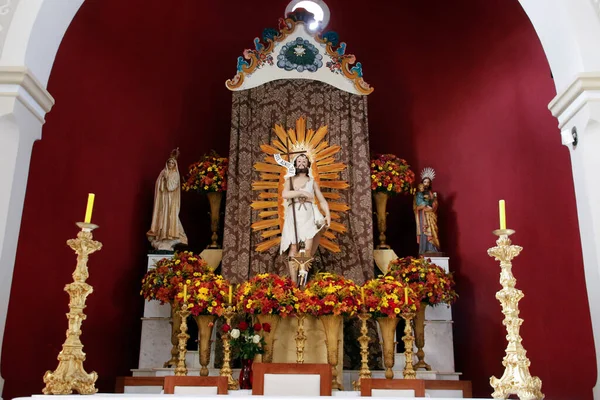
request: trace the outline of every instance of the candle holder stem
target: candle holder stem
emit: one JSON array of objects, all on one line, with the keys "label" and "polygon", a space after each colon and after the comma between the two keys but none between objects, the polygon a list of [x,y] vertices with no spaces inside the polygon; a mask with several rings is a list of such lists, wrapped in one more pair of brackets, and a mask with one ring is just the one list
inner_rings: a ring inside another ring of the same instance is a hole
[{"label": "candle holder stem", "polygon": [[187,304],[183,304],[179,312],[181,320],[180,328],[180,332],[178,335],[179,342],[178,340],[178,359],[177,366],[175,369],[175,376],[187,376],[188,371],[186,363],[187,343],[190,337],[188,333],[187,318],[191,313],[187,310]]},{"label": "candle holder stem", "polygon": [[[220,376],[226,376],[228,379],[228,390],[239,390],[239,382],[233,378],[232,374],[232,370],[230,366],[231,357],[230,342],[230,330],[229,330],[221,335],[224,351],[223,362],[222,367],[220,371]],[[230,306],[225,309],[224,315],[226,324],[231,327],[231,321],[232,317],[236,314],[234,307]]]},{"label": "candle holder stem", "polygon": [[359,371],[359,378],[353,382],[353,387],[355,391],[360,391],[361,387],[361,383],[362,379],[371,378],[371,373],[368,364],[368,345],[371,340],[368,335],[367,321],[371,318],[371,314],[364,312],[357,314],[361,322],[361,330],[360,328],[361,335],[358,339],[361,348],[360,352],[361,356],[361,367]]},{"label": "candle holder stem", "polygon": [[509,235],[513,234],[515,230],[501,229],[493,232],[499,237],[495,247],[488,249],[488,255],[500,262],[501,271],[500,276],[501,290],[496,293],[496,297],[502,305],[502,312],[505,316],[502,324],[506,326],[508,343],[502,363],[505,368],[502,378],[490,377],[490,383],[494,390],[492,397],[506,399],[512,394],[516,394],[520,399],[531,400],[542,400],[544,396],[541,391],[542,381],[537,377],[532,377],[529,370],[530,362],[526,355],[526,351],[522,344],[522,339],[519,332],[523,321],[519,316],[518,302],[524,297],[523,291],[516,289],[516,280],[512,272],[512,259],[519,255],[522,250],[521,246],[512,245]]},{"label": "candle holder stem", "polygon": [[416,379],[416,373],[413,367],[413,351],[414,337],[412,331],[412,326],[411,322],[415,316],[415,313],[411,312],[406,312],[401,314],[401,315],[405,322],[404,335],[402,338],[405,348],[405,366],[403,370],[403,375],[404,379]]},{"label": "candle holder stem", "polygon": [[297,331],[295,339],[296,345],[297,363],[302,364],[304,363],[304,349],[307,338],[305,334],[304,325],[304,321],[307,316],[303,313],[299,313],[296,315],[297,321]]},{"label": "candle holder stem", "polygon": [[92,230],[98,227],[92,223],[76,223],[81,229],[76,239],[68,239],[67,244],[77,253],[77,262],[73,277],[73,282],[65,286],[64,290],[69,294],[70,299],[69,304],[67,337],[58,356],[59,363],[55,372],[47,371],[42,379],[46,385],[43,390],[43,394],[62,395],[72,394],[74,390],[80,394],[93,394],[97,392],[95,385],[98,376],[96,372],[87,373],[82,365],[86,357],[83,351],[83,345],[80,339],[82,332],[82,324],[86,317],[83,311],[85,309],[87,296],[93,292],[93,287],[86,283],[89,273],[87,265],[89,255],[101,249],[103,244],[93,239]]}]

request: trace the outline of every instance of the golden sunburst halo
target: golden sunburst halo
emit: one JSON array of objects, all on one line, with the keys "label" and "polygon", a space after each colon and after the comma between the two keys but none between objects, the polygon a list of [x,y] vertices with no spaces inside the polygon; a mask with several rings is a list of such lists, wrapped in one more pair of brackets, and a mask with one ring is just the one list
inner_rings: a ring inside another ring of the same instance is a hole
[{"label": "golden sunburst halo", "polygon": [[282,196],[287,170],[275,161],[274,155],[279,153],[288,162],[286,153],[297,152],[305,152],[311,163],[311,172],[329,206],[332,221],[329,229],[324,232],[319,243],[323,248],[333,252],[340,252],[340,246],[335,242],[337,233],[342,234],[348,230],[341,220],[341,213],[347,212],[350,208],[347,204],[339,201],[341,197],[337,191],[349,188],[348,182],[340,180],[340,173],[347,168],[344,163],[336,162],[335,156],[342,148],[337,145],[331,145],[324,140],[328,130],[327,126],[321,126],[316,131],[312,129],[306,130],[306,119],[302,116],[296,121],[295,129],[290,128],[286,131],[283,126],[276,124],[273,129],[276,136],[270,144],[264,144],[260,146],[265,155],[264,161],[255,163],[254,168],[260,175],[260,180],[252,182],[252,190],[261,192],[251,206],[255,210],[260,210],[259,215],[260,220],[251,225],[254,231],[261,231],[262,241],[256,246],[256,251],[263,252],[280,244],[285,216],[285,208],[286,202]]}]

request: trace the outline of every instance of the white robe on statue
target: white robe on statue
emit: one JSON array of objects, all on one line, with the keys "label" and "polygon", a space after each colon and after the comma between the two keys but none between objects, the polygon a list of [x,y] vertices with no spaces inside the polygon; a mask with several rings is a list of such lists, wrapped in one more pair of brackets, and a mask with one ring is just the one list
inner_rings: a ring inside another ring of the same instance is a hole
[{"label": "white robe on statue", "polygon": [[[324,217],[320,212],[316,203],[312,202],[308,202],[301,203],[299,199],[295,197],[293,205],[291,199],[286,201],[287,203],[285,214],[284,225],[282,232],[280,247],[280,254],[285,253],[291,244],[296,244],[294,225],[294,214],[291,206],[295,206],[295,210],[298,241],[306,242],[306,240],[311,239],[322,229],[326,226]],[[311,176],[304,187],[300,189],[313,194],[314,201],[318,201],[314,196],[314,180]],[[285,183],[289,185],[289,180]]]}]

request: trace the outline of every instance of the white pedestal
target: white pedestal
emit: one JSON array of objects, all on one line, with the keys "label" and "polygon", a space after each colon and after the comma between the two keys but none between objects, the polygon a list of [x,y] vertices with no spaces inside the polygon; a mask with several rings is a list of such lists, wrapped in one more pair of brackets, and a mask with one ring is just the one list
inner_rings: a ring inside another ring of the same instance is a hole
[{"label": "white pedestal", "polygon": [[[139,368],[149,368],[160,367],[171,358],[171,327],[170,322],[171,308],[169,304],[162,305],[157,301],[149,301],[145,303],[142,324],[139,363]],[[157,261],[164,258],[171,258],[172,256],[168,254],[148,254],[148,270],[154,268]]]}]

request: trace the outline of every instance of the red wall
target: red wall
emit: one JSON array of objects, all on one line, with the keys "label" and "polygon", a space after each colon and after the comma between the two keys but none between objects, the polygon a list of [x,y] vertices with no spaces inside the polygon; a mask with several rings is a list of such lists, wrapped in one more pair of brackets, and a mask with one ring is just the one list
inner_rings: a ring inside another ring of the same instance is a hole
[{"label": "red wall", "polygon": [[[555,399],[590,399],[595,377],[595,358],[585,286],[568,149],[561,145],[556,123],[545,106],[555,94],[549,68],[534,30],[516,0],[458,0],[433,4],[418,2],[374,2],[327,0],[332,12],[331,26],[363,64],[366,79],[377,89],[369,98],[371,146],[374,152],[392,152],[408,159],[416,169],[432,165],[439,174],[434,184],[441,197],[440,219],[443,250],[449,253],[461,297],[454,309],[456,368],[473,382],[476,396],[489,396],[489,375],[501,376],[505,337],[500,307],[493,294],[498,290],[499,265],[485,254],[495,241],[491,231],[498,226],[497,199],[507,199],[508,226],[517,230],[514,241],[525,248],[514,264],[518,285],[527,295],[521,303],[524,345],[532,362],[531,372],[542,379],[546,396]],[[74,222],[82,220],[87,192],[98,194],[93,219],[100,227],[94,234],[105,246],[90,258],[90,279],[95,291],[88,299],[82,339],[87,355],[86,370],[99,372],[98,388],[104,392],[112,390],[115,377],[137,367],[142,301],[139,296],[139,280],[145,271],[146,231],[150,225],[153,185],[171,148],[182,148],[180,170],[212,147],[224,154],[228,152],[230,96],[223,83],[234,74],[237,55],[266,27],[275,25],[287,2],[202,2],[190,0],[167,6],[159,0],[87,1],[73,21],[59,50],[48,88],[57,101],[43,130],[43,140],[34,145],[2,357],[2,376],[6,379],[4,399],[41,392],[44,371],[55,368],[66,328],[67,295],[62,292],[75,266],[75,256],[64,242],[77,234]],[[413,217],[408,197],[391,201],[389,237],[398,255],[415,254]],[[205,198],[184,193],[181,216],[193,249],[202,249],[210,240]],[[561,368],[563,359],[579,361],[577,369]]]}]

